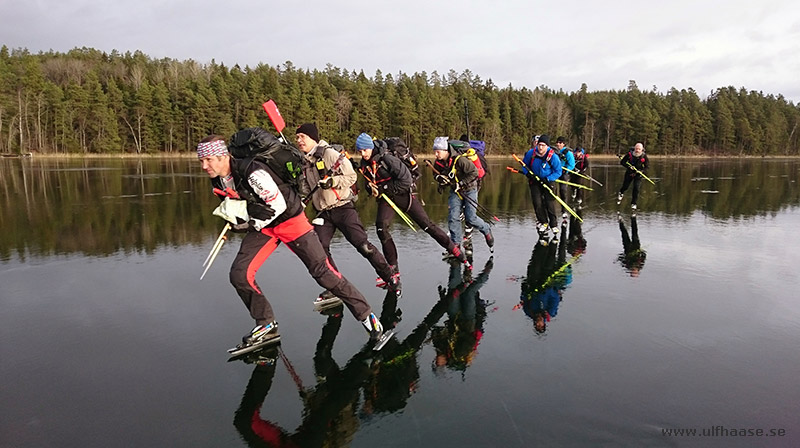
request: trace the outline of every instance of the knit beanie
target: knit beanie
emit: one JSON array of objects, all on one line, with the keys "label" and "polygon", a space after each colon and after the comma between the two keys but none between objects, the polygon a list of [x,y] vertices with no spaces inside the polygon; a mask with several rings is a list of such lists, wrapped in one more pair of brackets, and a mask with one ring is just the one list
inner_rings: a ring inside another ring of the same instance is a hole
[{"label": "knit beanie", "polygon": [[439,150],[447,150],[448,148],[448,143],[449,137],[445,136],[441,136],[439,137],[435,137],[433,145],[433,149],[434,151]]},{"label": "knit beanie", "polygon": [[319,137],[319,132],[316,125],[313,123],[304,123],[297,128],[296,135],[301,133],[306,135],[316,142],[319,142],[320,138]]},{"label": "knit beanie", "polygon": [[365,133],[362,133],[357,137],[355,147],[356,145],[356,150],[370,149],[374,149],[374,144],[371,136]]},{"label": "knit beanie", "polygon": [[545,134],[544,134],[540,136],[538,142],[539,144],[544,143],[548,146],[550,146],[549,136]]}]

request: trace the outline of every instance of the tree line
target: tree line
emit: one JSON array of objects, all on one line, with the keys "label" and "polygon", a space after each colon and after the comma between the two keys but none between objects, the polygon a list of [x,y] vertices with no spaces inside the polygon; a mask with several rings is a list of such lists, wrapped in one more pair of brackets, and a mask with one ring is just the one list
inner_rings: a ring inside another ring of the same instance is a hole
[{"label": "tree line", "polygon": [[140,52],[106,52],[82,47],[63,53],[50,51],[33,54],[24,49],[9,50],[5,45],[0,48],[0,153],[175,153],[192,151],[198,141],[209,134],[230,135],[239,128],[268,125],[261,104],[269,98],[276,101],[289,128],[310,121],[317,122],[322,138],[351,147],[358,133],[367,132],[375,136],[401,136],[415,151],[427,151],[436,135],[458,136],[469,131],[470,138],[485,140],[488,153],[505,154],[526,149],[533,134],[564,135],[572,147],[583,147],[593,153],[619,153],[642,141],[650,154],[797,155],[800,151],[800,108],[783,97],[734,87],[721,87],[702,100],[693,89],[642,90],[631,80],[625,90],[588,91],[586,83],[577,91],[568,93],[543,86],[530,88],[499,87],[467,70],[460,72],[385,75],[379,70],[372,76],[328,65],[324,70],[297,69],[290,61],[278,66],[263,64],[244,68],[214,63],[202,64],[192,60],[154,59]]}]

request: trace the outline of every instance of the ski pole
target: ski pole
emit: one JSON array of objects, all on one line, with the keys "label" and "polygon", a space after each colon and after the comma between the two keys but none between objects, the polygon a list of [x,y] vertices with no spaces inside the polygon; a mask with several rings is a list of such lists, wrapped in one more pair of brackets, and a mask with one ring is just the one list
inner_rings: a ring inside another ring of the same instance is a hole
[{"label": "ski pole", "polygon": [[[500,222],[499,218],[498,218],[487,208],[470,197],[461,195],[457,193],[459,197],[466,200],[472,204],[476,209],[481,211],[495,221]],[[439,172],[429,160],[426,160],[427,165],[429,166],[436,175],[442,175]],[[490,224],[493,224],[490,219]],[[448,181],[449,184],[449,178]]]},{"label": "ski pole", "polygon": [[525,169],[528,172],[550,193],[569,213],[581,222],[583,222],[582,218],[569,207],[559,196],[555,194],[549,186],[537,176],[533,173],[528,170],[524,163],[517,155],[512,153],[512,157],[522,165]]},{"label": "ski pole", "polygon": [[[405,222],[415,233],[417,229],[414,227],[413,222],[390,198],[383,193],[381,193],[378,197],[384,199],[395,211]],[[377,185],[368,179],[365,174],[361,169],[356,171],[360,172],[370,186],[372,186],[377,192]],[[413,201],[413,195],[411,199]]]},{"label": "ski pole", "polygon": [[415,233],[416,229],[413,224],[413,223],[409,217],[387,196],[382,192],[380,197],[386,201],[398,214]]},{"label": "ski pole", "polygon": [[281,346],[279,344],[278,349],[279,355],[291,377],[295,383],[301,396],[305,393],[305,388],[302,383],[302,379],[300,377],[297,373],[293,366],[284,353]]},{"label": "ski pole", "polygon": [[591,177],[592,176],[585,175],[577,171],[572,170],[565,168],[562,167],[564,170],[571,173],[579,176],[585,179],[592,181],[596,183],[600,186],[601,186],[602,188],[603,184],[596,180]]},{"label": "ski pole", "polygon": [[225,237],[226,232],[231,228],[231,224],[226,222],[226,224],[223,228],[220,234],[216,240],[209,254],[201,266],[205,267],[207,265],[213,254],[219,245],[223,244]]},{"label": "ski pole", "polygon": [[[626,165],[637,173],[641,175],[641,176],[652,184],[655,185],[655,183],[648,177],[642,172],[626,161]],[[617,157],[621,160],[622,160],[624,156],[617,155]]]},{"label": "ski pole", "polygon": [[200,280],[202,280],[213,263],[216,257],[220,251],[223,245],[226,240],[225,234],[231,227],[230,223],[226,223],[219,237],[207,259],[204,264],[205,268],[201,275]]},{"label": "ski pole", "polygon": [[590,187],[585,186],[580,184],[570,182],[559,179],[558,178],[555,182],[571,186],[578,188],[586,189],[587,190],[592,191],[594,190]]},{"label": "ski pole", "polygon": [[[574,257],[568,262],[567,262],[557,270],[551,274],[543,281],[541,285],[533,290],[532,293],[538,292],[543,289],[547,286],[553,281],[569,267],[581,257],[581,254]],[[530,298],[530,295],[527,297]]]}]

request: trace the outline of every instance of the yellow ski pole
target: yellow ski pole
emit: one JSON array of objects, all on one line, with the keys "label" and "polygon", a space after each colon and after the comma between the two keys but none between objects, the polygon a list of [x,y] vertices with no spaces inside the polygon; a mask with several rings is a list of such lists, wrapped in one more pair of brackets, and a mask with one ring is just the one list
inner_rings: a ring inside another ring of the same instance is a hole
[{"label": "yellow ski pole", "polygon": [[[633,170],[637,173],[641,175],[641,176],[652,184],[655,185],[655,183],[648,177],[642,172],[636,168],[628,162],[625,162],[627,166]],[[618,156],[621,160],[624,156]]]},{"label": "yellow ski pole", "polygon": [[586,189],[587,190],[592,191],[594,190],[590,187],[585,186],[580,184],[570,182],[561,180],[562,179],[557,179],[556,182],[571,186],[578,188]]},{"label": "yellow ski pole", "polygon": [[413,222],[390,198],[383,193],[381,193],[381,198],[385,200],[398,214],[415,233],[417,228],[414,227]]},{"label": "yellow ski pole", "polygon": [[[569,207],[559,196],[554,193],[550,187],[537,176],[532,173],[534,177],[564,208],[566,210],[580,222],[583,222],[582,218]],[[528,170],[524,163],[516,154],[512,154],[512,157]]]},{"label": "yellow ski pole", "polygon": [[602,188],[603,184],[589,176],[573,170],[568,169],[561,167],[566,171],[579,176],[585,179],[592,181],[596,183],[600,186],[601,186]]}]

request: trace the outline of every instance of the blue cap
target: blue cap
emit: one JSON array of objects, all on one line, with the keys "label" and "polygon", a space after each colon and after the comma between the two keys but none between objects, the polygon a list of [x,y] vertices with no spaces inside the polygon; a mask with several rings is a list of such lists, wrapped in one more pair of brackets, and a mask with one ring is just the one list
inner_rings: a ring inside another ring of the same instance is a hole
[{"label": "blue cap", "polygon": [[371,136],[365,133],[362,133],[357,137],[355,147],[356,145],[356,150],[370,149],[374,149],[374,144]]}]

